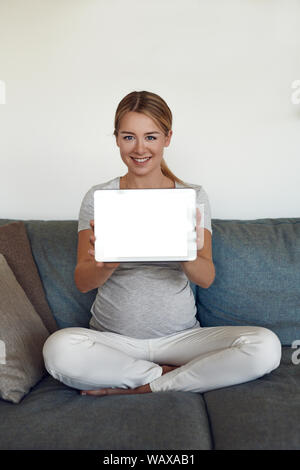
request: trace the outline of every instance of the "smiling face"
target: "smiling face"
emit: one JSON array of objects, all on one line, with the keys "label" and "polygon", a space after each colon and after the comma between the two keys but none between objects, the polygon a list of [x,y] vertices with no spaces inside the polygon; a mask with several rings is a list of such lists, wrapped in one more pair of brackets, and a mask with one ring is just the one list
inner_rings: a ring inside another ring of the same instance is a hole
[{"label": "smiling face", "polygon": [[[130,111],[125,114],[121,120],[118,135],[116,139],[117,144],[120,149],[121,158],[128,168],[128,172],[136,176],[146,176],[157,177],[162,175],[160,166],[163,155],[164,147],[168,146],[173,132],[170,130],[167,138],[162,130],[155,123],[151,118],[141,113]],[[147,159],[146,161],[137,161]]]}]

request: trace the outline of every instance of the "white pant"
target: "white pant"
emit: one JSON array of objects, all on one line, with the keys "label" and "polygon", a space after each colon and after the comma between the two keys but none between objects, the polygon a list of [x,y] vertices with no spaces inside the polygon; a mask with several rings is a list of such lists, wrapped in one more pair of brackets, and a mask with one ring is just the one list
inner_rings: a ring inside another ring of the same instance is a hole
[{"label": "white pant", "polygon": [[[177,391],[204,392],[253,380],[266,374],[279,366],[281,357],[281,344],[277,336],[270,330],[262,327],[244,326],[225,326],[221,327],[197,327],[167,336],[150,339],[138,339],[109,332],[102,332],[86,328],[76,327],[61,329],[49,336],[44,345],[43,352],[46,370],[56,379],[71,387],[81,390],[90,390],[104,388],[134,388],[149,383],[152,392],[172,390]],[[182,366],[163,375],[161,365],[173,365]]]}]

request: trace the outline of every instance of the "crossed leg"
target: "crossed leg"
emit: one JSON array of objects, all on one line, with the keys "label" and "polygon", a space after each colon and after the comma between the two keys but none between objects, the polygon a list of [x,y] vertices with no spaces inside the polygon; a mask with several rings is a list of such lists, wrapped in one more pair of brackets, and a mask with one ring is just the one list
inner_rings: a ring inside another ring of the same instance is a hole
[{"label": "crossed leg", "polygon": [[63,382],[80,390],[85,394],[96,395],[143,393],[171,390],[201,392],[245,382],[259,377],[270,372],[279,365],[281,357],[281,345],[277,336],[270,330],[261,327],[243,326],[225,326],[227,327],[195,328],[167,336],[146,340],[141,340],[108,333],[94,332],[88,329],[72,328],[57,332],[50,336],[44,346],[45,365],[50,374]]},{"label": "crossed leg", "polygon": [[148,340],[133,338],[109,332],[101,332],[87,328],[73,327],[58,330],[47,338],[43,348],[43,354],[46,369],[54,378],[69,386],[90,394],[99,394],[107,392],[116,393],[133,393],[132,390],[138,388],[136,392],[143,393],[148,387],[139,388],[170,370],[169,366],[162,366],[149,360],[149,353]]},{"label": "crossed leg", "polygon": [[207,391],[247,382],[258,378],[270,372],[279,366],[281,358],[281,344],[277,335],[267,328],[254,326],[223,326],[219,327],[194,328],[178,334],[173,337],[157,338],[150,341],[153,352],[151,359],[155,362],[163,362],[182,366],[165,375],[157,378],[149,383],[152,392],[172,390],[198,392],[203,393]]},{"label": "crossed leg", "polygon": [[279,366],[281,357],[281,345],[277,336],[270,330],[262,327],[244,326],[224,326],[226,327],[195,328],[165,337],[150,339],[151,360],[158,364],[162,364],[163,371],[161,376],[146,384],[132,389],[108,388],[84,392],[93,395],[125,394],[136,393],[145,393],[170,390],[203,392],[253,380],[262,376]]}]

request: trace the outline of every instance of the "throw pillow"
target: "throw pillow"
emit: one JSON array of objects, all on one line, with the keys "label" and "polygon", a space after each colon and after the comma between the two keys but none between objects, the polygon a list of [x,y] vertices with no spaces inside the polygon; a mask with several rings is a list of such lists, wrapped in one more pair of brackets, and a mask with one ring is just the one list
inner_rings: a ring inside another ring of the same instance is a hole
[{"label": "throw pillow", "polygon": [[17,404],[43,376],[45,372],[42,349],[49,333],[41,319],[37,313],[8,265],[4,256],[0,253],[0,352],[0,395],[3,399]]},{"label": "throw pillow", "polygon": [[14,274],[18,282],[24,290],[28,298],[41,318],[44,324],[50,333],[55,332],[58,328],[52,313],[48,304],[38,270],[32,254],[31,246],[27,234],[25,224],[21,221],[6,224],[0,227],[0,252],[4,255],[7,262]]}]

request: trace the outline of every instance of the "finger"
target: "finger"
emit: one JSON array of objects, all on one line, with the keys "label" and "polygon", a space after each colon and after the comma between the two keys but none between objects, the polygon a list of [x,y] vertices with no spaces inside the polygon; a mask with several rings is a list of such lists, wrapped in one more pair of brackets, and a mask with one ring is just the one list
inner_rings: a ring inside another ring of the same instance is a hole
[{"label": "finger", "polygon": [[200,226],[197,230],[197,241],[196,239],[197,246],[197,250],[201,250],[203,248],[204,244],[204,232],[203,228],[200,228]]},{"label": "finger", "polygon": [[196,210],[196,224],[199,225],[200,225],[201,219],[201,213],[198,207]]}]

